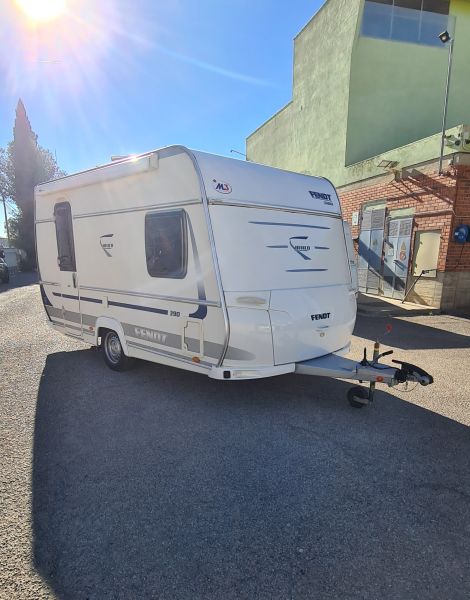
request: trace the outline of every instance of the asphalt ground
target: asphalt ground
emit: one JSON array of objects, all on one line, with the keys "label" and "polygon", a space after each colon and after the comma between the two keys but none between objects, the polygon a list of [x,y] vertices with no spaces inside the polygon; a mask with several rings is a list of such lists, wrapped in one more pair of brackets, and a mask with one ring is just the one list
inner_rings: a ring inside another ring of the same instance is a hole
[{"label": "asphalt ground", "polygon": [[105,367],[100,353],[48,329],[37,286],[20,274],[13,289],[0,285],[0,598],[5,599],[267,599],[469,599],[470,595],[470,414],[468,376],[470,372],[470,321],[457,317],[368,313],[359,314],[352,355],[361,358],[363,345],[383,334],[389,321],[394,329],[383,341],[401,358],[423,366],[435,375],[435,385],[410,392],[379,390],[374,405],[354,411],[345,400],[350,383],[292,375],[250,382],[218,382],[196,374],[144,362],[128,373],[114,373]]}]

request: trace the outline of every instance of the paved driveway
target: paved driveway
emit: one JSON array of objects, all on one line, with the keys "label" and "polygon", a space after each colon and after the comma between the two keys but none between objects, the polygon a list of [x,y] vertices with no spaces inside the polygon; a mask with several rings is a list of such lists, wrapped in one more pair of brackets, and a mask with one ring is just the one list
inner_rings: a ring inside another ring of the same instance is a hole
[{"label": "paved driveway", "polygon": [[217,382],[192,373],[144,363],[122,375],[106,369],[99,353],[47,329],[37,286],[27,286],[0,292],[1,353],[0,470],[0,598],[123,599],[376,599],[468,599],[470,595],[470,411],[467,379],[470,365],[470,325],[466,320],[440,316],[359,317],[353,353],[359,358],[363,344],[381,334],[390,319],[395,327],[387,342],[403,357],[429,368],[437,378],[435,386],[410,393],[380,391],[374,405],[362,410],[351,410],[345,399],[348,383],[294,376],[254,382]]}]

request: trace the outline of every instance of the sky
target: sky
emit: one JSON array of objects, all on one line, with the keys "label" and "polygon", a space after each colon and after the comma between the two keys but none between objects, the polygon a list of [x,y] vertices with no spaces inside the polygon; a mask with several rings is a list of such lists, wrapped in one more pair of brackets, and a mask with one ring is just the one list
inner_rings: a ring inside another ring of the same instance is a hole
[{"label": "sky", "polygon": [[[323,0],[292,0],[288,2],[263,0],[0,0],[0,38],[4,49],[0,56],[0,148],[11,141],[16,102],[21,97],[40,144],[55,153],[60,167],[70,173],[108,162],[111,156],[142,152],[172,144],[177,144],[229,156],[231,148],[244,153],[246,137],[290,100],[292,91],[293,38],[321,6]],[[36,3],[66,8],[59,17],[43,23],[34,22],[18,5]],[[3,215],[0,211],[0,236],[3,230]]]}]

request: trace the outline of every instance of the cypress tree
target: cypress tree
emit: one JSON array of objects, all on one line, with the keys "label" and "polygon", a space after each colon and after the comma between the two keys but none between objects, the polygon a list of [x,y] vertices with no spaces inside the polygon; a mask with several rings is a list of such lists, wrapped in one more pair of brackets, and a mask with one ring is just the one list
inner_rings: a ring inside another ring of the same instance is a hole
[{"label": "cypress tree", "polygon": [[11,155],[13,175],[14,198],[19,211],[17,222],[17,242],[27,255],[26,266],[32,269],[36,264],[36,257],[34,237],[34,187],[37,182],[36,178],[38,159],[37,135],[33,132],[23,103],[20,98],[17,105],[15,122],[13,132],[13,141],[11,147]]},{"label": "cypress tree", "polygon": [[37,184],[64,176],[66,173],[59,168],[52,153],[39,145],[37,136],[32,129],[23,103],[20,98],[17,105],[13,133],[14,137],[5,150],[0,148],[0,195],[11,203],[12,214],[9,220],[10,232],[14,245],[25,251],[27,256],[23,266],[27,268],[35,268],[36,262],[34,224],[34,188]]}]

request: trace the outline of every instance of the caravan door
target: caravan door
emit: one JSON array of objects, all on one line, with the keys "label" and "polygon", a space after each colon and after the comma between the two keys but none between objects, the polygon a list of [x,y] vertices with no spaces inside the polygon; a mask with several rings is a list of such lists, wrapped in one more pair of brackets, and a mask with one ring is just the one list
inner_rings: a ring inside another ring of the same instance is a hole
[{"label": "caravan door", "polygon": [[53,292],[54,296],[57,296],[61,303],[64,332],[76,336],[81,336],[82,328],[76,266],[72,218],[70,205],[67,201],[55,204],[54,211],[58,255],[57,259],[59,271],[59,277],[60,291]]}]

